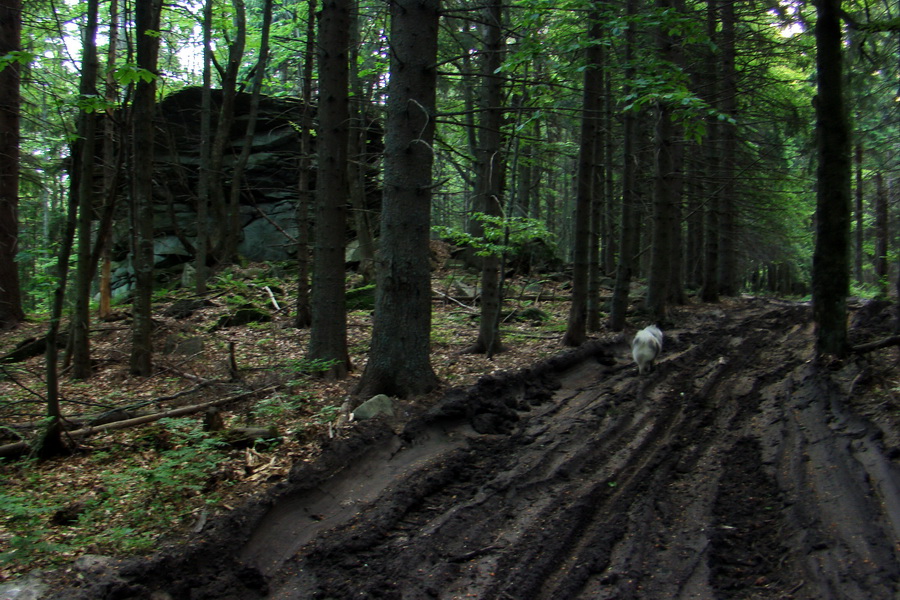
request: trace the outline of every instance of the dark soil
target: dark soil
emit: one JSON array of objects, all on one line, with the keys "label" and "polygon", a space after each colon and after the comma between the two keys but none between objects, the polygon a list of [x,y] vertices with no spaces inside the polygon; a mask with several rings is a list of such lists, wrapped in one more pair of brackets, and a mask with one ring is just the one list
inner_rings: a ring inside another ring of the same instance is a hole
[{"label": "dark soil", "polygon": [[[900,599],[900,432],[896,407],[867,393],[883,373],[872,355],[837,361],[814,360],[808,305],[749,299],[735,312],[713,307],[686,311],[666,333],[664,353],[653,373],[639,378],[622,337],[599,341],[520,373],[487,377],[471,389],[450,391],[440,403],[405,423],[365,422],[331,444],[316,463],[298,465],[288,478],[255,502],[218,521],[191,543],[166,548],[151,559],[131,560],[67,583],[56,599],[346,599],[350,598],[563,600],[568,599]],[[867,342],[891,333],[893,307],[855,314],[853,340]],[[897,351],[880,349],[879,361]]]}]

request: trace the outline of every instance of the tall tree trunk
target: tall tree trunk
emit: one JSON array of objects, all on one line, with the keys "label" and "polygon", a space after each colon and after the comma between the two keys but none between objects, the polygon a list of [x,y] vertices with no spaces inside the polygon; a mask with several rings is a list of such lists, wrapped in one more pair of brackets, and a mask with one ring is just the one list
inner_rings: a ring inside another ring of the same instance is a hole
[{"label": "tall tree trunk", "polygon": [[[685,190],[687,215],[685,220],[686,224],[685,253],[685,284],[688,289],[695,290],[699,289],[702,279],[703,220],[702,179],[702,168],[698,161],[692,160],[685,163]],[[702,150],[702,146],[692,144],[691,147],[698,156]]]},{"label": "tall tree trunk", "polygon": [[370,356],[357,391],[363,397],[380,393],[402,397],[426,393],[437,387],[438,379],[430,364],[431,286],[428,262],[430,216],[432,192],[433,141],[435,124],[436,64],[440,0],[396,0],[391,3],[390,51],[390,82],[386,122],[384,168],[384,187],[375,311]]},{"label": "tall tree trunk", "polygon": [[[704,227],[703,272],[700,298],[705,302],[718,302],[720,289],[719,280],[719,218],[721,191],[719,175],[719,130],[718,119],[714,116],[710,116],[707,121],[707,134],[705,140],[706,167],[708,175],[703,189],[707,199],[704,214]],[[718,103],[718,58],[716,52],[710,49],[707,54],[705,64],[705,84],[708,89],[706,97],[709,102],[714,105]],[[717,0],[707,0],[707,33],[712,40],[717,39],[718,19]]]},{"label": "tall tree trunk", "polygon": [[722,50],[722,111],[733,120],[720,123],[719,127],[722,137],[722,155],[721,164],[722,192],[718,199],[720,207],[719,276],[720,293],[726,296],[733,296],[737,294],[737,250],[736,246],[737,226],[736,204],[735,200],[737,131],[734,122],[737,116],[737,99],[738,95],[735,59],[735,30],[736,22],[734,2],[726,1],[721,4]]},{"label": "tall tree trunk", "polygon": [[354,5],[351,11],[350,40],[349,80],[352,87],[351,110],[350,122],[355,125],[350,127],[348,170],[349,198],[351,204],[359,258],[359,272],[362,276],[364,284],[368,285],[375,282],[375,252],[376,248],[373,223],[367,204],[369,188],[368,184],[369,154],[367,146],[369,127],[367,108],[369,101],[363,88],[364,81],[359,74],[358,62],[360,41],[359,0],[354,0]]},{"label": "tall tree trunk", "polygon": [[885,188],[883,174],[879,171],[875,171],[874,178],[876,190],[875,197],[875,239],[874,268],[877,288],[881,297],[886,297],[888,289],[888,266],[889,234],[888,219],[888,195]]},{"label": "tall tree trunk", "polygon": [[310,230],[309,219],[309,207],[311,202],[310,183],[312,126],[312,105],[313,68],[315,53],[315,26],[316,0],[310,0],[308,4],[305,56],[302,74],[302,112],[301,116],[300,153],[298,185],[298,197],[296,213],[298,232],[296,251],[298,266],[298,287],[294,325],[298,328],[309,327],[312,321],[312,315],[309,288],[309,234]]},{"label": "tall tree trunk", "polygon": [[863,144],[859,141],[856,146],[855,156],[856,170],[855,207],[855,221],[856,225],[855,230],[854,272],[857,283],[863,284],[864,229],[863,220],[864,216],[863,209],[864,190],[863,169]]},{"label": "tall tree trunk", "polygon": [[[639,223],[637,205],[636,174],[636,118],[632,109],[623,114],[623,143],[622,210],[620,230],[619,257],[616,270],[616,278],[609,319],[609,326],[612,331],[621,331],[624,327],[627,315],[630,287],[637,246]],[[624,62],[626,66],[624,75],[623,96],[627,96],[630,92],[635,74],[633,64],[636,40],[635,24],[629,20],[629,24],[625,34]],[[637,0],[626,0],[626,15],[631,20],[637,11]]]},{"label": "tall tree trunk", "polygon": [[[606,134],[603,127],[599,126],[600,118],[598,114],[598,125],[595,137],[594,158],[590,213],[590,230],[588,248],[589,254],[586,317],[586,330],[592,332],[599,331],[601,327],[600,320],[601,305],[600,290],[600,283],[603,276],[601,261],[601,240],[603,240],[605,192],[605,163],[604,154]],[[601,97],[600,104],[604,101]]]},{"label": "tall tree trunk", "polygon": [[[222,256],[229,262],[237,260],[241,231],[240,208],[240,190],[243,185],[243,167],[239,156],[232,171],[231,188],[226,209],[227,217],[227,226],[224,235],[224,240]],[[240,67],[246,42],[246,9],[244,0],[233,0],[235,32],[235,39],[229,54],[229,69],[234,65],[233,85],[237,84],[236,80]],[[255,118],[251,118],[248,124],[248,134],[251,141],[254,134],[255,124]],[[232,105],[228,119],[231,123],[234,117]],[[258,68],[264,68],[264,59],[261,55],[262,61]],[[261,87],[263,73],[258,74]],[[234,99],[237,91],[236,87],[231,93]],[[244,151],[249,154],[249,148],[245,145]],[[257,112],[258,110],[258,96],[257,98]]]},{"label": "tall tree trunk", "polygon": [[132,346],[130,358],[130,371],[133,375],[148,376],[152,374],[152,305],[154,254],[153,249],[154,226],[153,187],[154,130],[153,123],[155,103],[159,37],[153,34],[159,30],[162,0],[146,0],[135,5],[135,14],[137,54],[137,66],[153,74],[154,78],[149,81],[141,80],[137,82],[132,107],[133,178],[132,183],[132,221],[135,243],[132,253],[135,278],[133,305]]},{"label": "tall tree trunk", "polygon": [[[96,113],[92,110],[81,110],[78,125],[80,152],[78,168],[77,189],[72,190],[78,197],[78,242],[74,308],[71,327],[72,337],[72,378],[87,379],[91,373],[89,336],[90,324],[90,286],[94,271],[91,261],[92,227],[95,202],[95,187],[94,182],[96,147]],[[83,44],[80,92],[82,98],[96,97],[99,67],[96,43],[96,36],[98,24],[98,0],[88,0],[87,19],[83,35]]]},{"label": "tall tree trunk", "polygon": [[[503,59],[504,45],[502,33],[502,1],[490,0],[485,11],[485,36],[482,75],[483,102],[479,132],[479,146],[477,155],[476,204],[489,218],[502,216],[503,175],[506,162],[501,149],[502,105],[502,80],[498,73]],[[503,292],[500,279],[500,269],[501,257],[493,252],[481,258],[481,303],[479,333],[477,340],[467,351],[483,353],[490,357],[503,350],[499,327]],[[482,226],[481,235],[485,232]]]},{"label": "tall tree trunk", "polygon": [[617,221],[615,217],[615,185],[614,146],[616,142],[612,134],[614,126],[614,102],[612,88],[612,78],[609,73],[605,73],[604,104],[604,132],[605,145],[603,166],[604,174],[604,226],[602,235],[601,261],[604,275],[609,276],[615,273],[615,262],[618,251],[618,236]]},{"label": "tall tree trunk", "polygon": [[212,117],[211,84],[212,50],[211,44],[213,0],[206,0],[203,9],[203,80],[201,96],[200,130],[201,134],[197,192],[197,215],[195,257],[195,285],[196,293],[201,295],[206,293],[209,275],[208,263],[210,250],[210,230],[209,218],[211,199],[211,183],[213,175],[213,168],[211,151]]},{"label": "tall tree trunk", "polygon": [[351,0],[324,0],[319,18],[319,89],[317,150],[318,162],[316,193],[316,231],[313,262],[312,313],[309,353],[310,359],[333,361],[327,376],[338,378],[346,377],[350,367],[346,338],[345,271],[345,258],[347,215],[347,165],[349,130],[348,47]]},{"label": "tall tree trunk", "polygon": [[849,234],[851,191],[851,155],[849,121],[843,93],[842,39],[840,17],[840,0],[817,0],[816,5],[818,18],[815,29],[817,55],[816,59],[818,94],[816,98],[816,125],[818,148],[817,191],[817,234],[813,260],[813,316],[816,326],[816,348],[818,353],[845,356],[848,351],[846,298],[849,292]]},{"label": "tall tree trunk", "polygon": [[[20,135],[20,65],[13,60],[0,73],[0,329],[14,328],[25,319],[21,296],[18,267],[15,261],[18,250],[19,143]],[[6,56],[13,52],[21,51],[21,33],[22,19],[21,0],[0,0],[0,56]]]},{"label": "tall tree trunk", "polygon": [[563,345],[578,346],[586,341],[587,311],[590,254],[591,220],[595,173],[598,125],[602,109],[602,68],[603,52],[599,43],[600,35],[599,4],[594,3],[589,14],[587,58],[587,67],[584,74],[582,121],[576,187],[575,224],[573,255],[573,277],[571,299],[566,331],[562,339]]},{"label": "tall tree trunk", "polygon": [[[125,153],[118,133],[120,129],[119,120],[109,115],[103,121],[104,128],[103,137],[103,193],[105,200],[104,210],[97,235],[97,259],[92,261],[92,265],[100,262],[102,266],[99,278],[99,305],[98,316],[100,320],[107,320],[112,315],[112,304],[111,233],[115,209],[119,195],[119,175]],[[115,105],[118,101],[118,86],[114,74],[119,36],[119,0],[111,0],[109,6],[109,18],[108,45],[106,61],[107,72],[104,83],[106,100],[109,105]]]},{"label": "tall tree trunk", "polygon": [[[680,201],[681,191],[680,187],[681,179],[676,158],[676,129],[673,119],[673,109],[667,102],[659,102],[657,106],[655,134],[655,163],[653,201],[653,222],[651,256],[651,263],[648,280],[647,305],[653,319],[659,322],[667,320],[675,262],[674,256],[680,249],[675,246],[675,229],[679,224],[675,217],[676,204]],[[669,24],[662,24],[658,33],[658,49],[660,60],[677,65],[677,48],[675,39],[669,32]],[[657,0],[657,8],[664,13],[671,11],[674,7],[672,0]]]}]

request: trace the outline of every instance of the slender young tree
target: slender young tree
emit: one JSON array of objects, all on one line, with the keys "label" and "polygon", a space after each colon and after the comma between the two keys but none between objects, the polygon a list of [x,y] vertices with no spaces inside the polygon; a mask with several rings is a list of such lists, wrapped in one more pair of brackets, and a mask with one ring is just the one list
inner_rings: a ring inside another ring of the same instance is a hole
[{"label": "slender young tree", "polygon": [[237,240],[233,233],[236,208],[231,206],[225,193],[224,182],[224,168],[226,154],[229,150],[228,145],[234,120],[234,110],[237,93],[237,81],[246,42],[246,24],[245,5],[243,0],[232,0],[234,34],[228,45],[228,58],[225,67],[220,70],[221,101],[216,123],[216,129],[211,148],[210,173],[211,214],[217,227],[209,241],[209,248],[216,261],[230,261],[236,258]]},{"label": "slender young tree", "polygon": [[430,363],[431,284],[428,260],[432,190],[432,174],[437,70],[436,65],[439,14],[439,0],[394,0],[391,5],[390,46],[390,78],[386,123],[384,167],[384,188],[374,322],[370,355],[357,392],[365,396],[381,393],[402,397],[425,393],[437,387],[438,379]]},{"label": "slender young tree", "polygon": [[311,303],[309,289],[309,207],[311,202],[310,185],[312,126],[312,100],[313,68],[315,52],[315,26],[316,0],[310,0],[308,4],[305,56],[302,73],[301,96],[303,105],[300,126],[300,153],[296,217],[298,228],[297,244],[296,248],[298,267],[298,286],[294,326],[298,328],[309,327],[312,321]]},{"label": "slender young tree", "polygon": [[231,255],[236,255],[241,234],[240,209],[241,190],[243,186],[244,174],[253,146],[253,142],[256,132],[262,89],[269,58],[269,37],[272,19],[272,0],[264,0],[258,59],[254,68],[250,105],[243,145],[233,167],[229,201],[229,210],[230,222],[228,230],[228,246],[231,250]]},{"label": "slender young tree", "polygon": [[855,204],[854,213],[855,220],[854,251],[854,276],[857,283],[863,283],[864,232],[864,227],[863,223],[864,217],[863,206],[864,190],[863,167],[863,158],[864,152],[862,142],[857,142],[854,155],[855,165],[855,179],[856,183],[854,193]]},{"label": "slender young tree", "polygon": [[[20,123],[20,63],[16,60],[12,60],[0,68],[0,329],[14,328],[25,319],[21,298],[18,267],[15,261],[18,250],[19,158]],[[13,53],[21,51],[21,33],[22,19],[21,0],[0,0],[0,57],[12,57]]]},{"label": "slender young tree", "polygon": [[[90,260],[92,265],[100,264],[98,317],[102,320],[108,319],[112,314],[112,267],[111,244],[112,228],[118,199],[121,168],[125,153],[120,140],[121,120],[107,117],[103,122],[102,170],[104,203],[98,231],[95,252],[97,257]],[[119,86],[115,76],[116,61],[118,54],[119,29],[119,0],[110,0],[108,7],[108,43],[106,59],[106,74],[104,82],[105,101],[111,106],[115,105],[119,98]]]},{"label": "slender young tree", "polygon": [[880,296],[886,297],[888,292],[888,265],[889,227],[888,194],[884,182],[884,175],[877,170],[874,174],[875,192],[875,237],[874,268],[877,288]]},{"label": "slender young tree", "polygon": [[50,458],[64,453],[68,450],[62,438],[62,416],[59,391],[58,345],[60,325],[62,318],[69,267],[69,259],[72,252],[77,219],[78,203],[77,194],[70,194],[66,224],[57,259],[57,280],[53,293],[48,330],[46,335],[45,370],[47,397],[47,423],[36,447],[35,454],[42,459]]},{"label": "slender young tree", "polygon": [[[95,171],[97,121],[95,110],[83,109],[79,115],[79,146],[78,177],[73,179],[78,188],[71,191],[78,197],[78,235],[77,266],[75,282],[75,304],[71,323],[72,341],[72,378],[85,379],[90,376],[90,286],[94,271],[91,261],[92,222],[94,217],[95,195],[94,175]],[[98,23],[98,3],[94,0],[88,2],[87,19],[83,34],[82,64],[80,90],[82,102],[97,96],[97,84],[99,65],[96,42]]]},{"label": "slender young tree", "polygon": [[818,353],[845,356],[848,351],[846,298],[849,292],[849,251],[851,192],[851,154],[849,121],[843,91],[843,66],[840,0],[816,0],[817,22],[815,27],[817,88],[816,107],[816,126],[818,150],[817,184],[816,241],[813,259],[813,287],[812,291],[813,317],[816,327],[816,348]]},{"label": "slender young tree", "polygon": [[347,215],[347,166],[349,131],[348,49],[351,0],[325,0],[319,18],[319,87],[317,149],[318,165],[316,185],[316,233],[313,258],[312,317],[308,357],[315,360],[332,361],[327,376],[339,378],[345,377],[350,369],[350,363],[346,337],[347,323],[345,300],[345,258]]},{"label": "slender young tree", "polygon": [[153,121],[155,104],[160,20],[162,0],[146,0],[135,5],[136,51],[137,67],[151,76],[139,80],[136,85],[132,107],[132,158],[133,162],[132,195],[132,224],[135,242],[133,253],[135,284],[133,304],[132,346],[130,358],[130,370],[133,375],[148,376],[152,374],[152,303],[154,258],[153,247],[153,155],[154,132]]},{"label": "slender young tree", "polygon": [[211,88],[211,74],[212,52],[211,44],[212,30],[212,8],[213,0],[206,0],[203,9],[203,57],[200,126],[200,139],[197,191],[197,215],[195,255],[195,284],[197,294],[205,294],[207,290],[208,276],[208,262],[210,247],[209,216],[211,197],[212,160],[211,153],[212,113]]}]

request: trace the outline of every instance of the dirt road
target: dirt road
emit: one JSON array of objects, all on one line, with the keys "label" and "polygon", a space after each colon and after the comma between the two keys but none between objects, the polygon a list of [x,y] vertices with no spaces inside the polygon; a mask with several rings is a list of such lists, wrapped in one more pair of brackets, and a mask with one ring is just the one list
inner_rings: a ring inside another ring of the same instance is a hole
[{"label": "dirt road", "polygon": [[[622,342],[598,342],[520,374],[487,378],[471,390],[454,392],[397,433],[385,423],[361,423],[350,437],[335,442],[320,462],[300,466],[261,502],[238,511],[189,547],[170,548],[152,561],[132,561],[58,598],[343,599],[353,598],[562,600],[567,599],[891,599],[900,597],[900,432],[875,409],[855,402],[871,373],[866,358],[822,365],[811,360],[812,331],[808,306],[750,299],[736,312],[713,307],[684,314],[667,333],[663,357],[652,374],[639,378]],[[885,318],[869,315],[883,326]]]}]

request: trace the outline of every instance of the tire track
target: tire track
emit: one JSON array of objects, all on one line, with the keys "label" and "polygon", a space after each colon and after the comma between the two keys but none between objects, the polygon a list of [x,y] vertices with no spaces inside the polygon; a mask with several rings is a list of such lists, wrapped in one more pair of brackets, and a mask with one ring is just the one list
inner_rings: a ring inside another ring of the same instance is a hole
[{"label": "tire track", "polygon": [[[668,330],[664,354],[652,374],[638,378],[620,338],[598,343],[563,360],[504,378],[487,378],[466,394],[454,394],[402,433],[362,428],[367,437],[342,441],[342,455],[326,465],[297,470],[287,491],[272,495],[263,513],[248,520],[221,553],[183,559],[179,569],[161,569],[132,576],[130,586],[169,592],[172,598],[373,599],[595,600],[782,599],[900,599],[900,473],[873,425],[850,410],[829,366],[813,362],[808,307],[793,303],[751,300],[729,314],[714,307],[684,315],[683,328]],[[226,572],[210,572],[209,563],[236,565]],[[183,581],[211,580],[200,586]]]},{"label": "tire track", "polygon": [[[391,533],[369,541],[360,564],[379,565],[374,571],[393,574],[354,585],[355,595],[370,596],[392,588],[390,581],[403,580],[396,597],[562,598],[701,597],[713,589],[706,560],[714,528],[713,509],[724,460],[741,435],[741,428],[758,402],[758,385],[733,375],[751,365],[758,369],[763,355],[769,351],[779,322],[797,317],[777,308],[752,311],[743,320],[725,324],[720,338],[692,344],[661,364],[652,377],[642,381],[621,370],[576,391],[558,394],[550,408],[529,416],[521,432],[487,450],[472,446],[474,455],[492,455],[488,464],[471,465],[484,477],[476,493],[465,500],[451,494],[455,504],[442,512],[443,499],[429,496],[430,513],[404,514],[404,534],[400,545]],[[582,369],[562,378],[564,390],[588,378]],[[787,367],[783,357],[775,358],[767,378],[777,378]],[[382,565],[385,556],[404,566],[402,574]],[[381,520],[379,531],[390,531],[395,525]],[[344,585],[323,595],[350,592]],[[438,587],[427,584],[430,580],[444,582]]]}]

